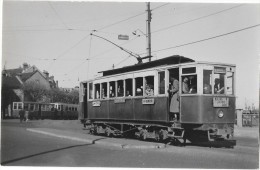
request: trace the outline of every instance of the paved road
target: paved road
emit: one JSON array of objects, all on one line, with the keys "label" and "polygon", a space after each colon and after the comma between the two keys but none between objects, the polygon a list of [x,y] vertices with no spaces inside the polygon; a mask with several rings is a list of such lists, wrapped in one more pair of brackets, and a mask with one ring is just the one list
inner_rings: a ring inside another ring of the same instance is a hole
[{"label": "paved road", "polygon": [[[217,168],[254,169],[258,168],[258,146],[253,145],[254,141],[253,139],[248,141],[249,145],[243,145],[236,147],[233,149],[190,146],[185,147],[167,146],[166,148],[156,149],[122,149],[115,147],[93,144],[72,140],[65,139],[29,132],[28,128],[50,127],[52,123],[46,122],[42,123],[32,122],[21,124],[15,121],[10,121],[8,122],[2,122],[2,153],[1,164],[7,166],[14,166],[18,165],[23,166],[65,166],[104,167],[138,167],[171,168]],[[63,129],[63,128],[60,122],[54,125],[58,129]],[[71,132],[77,130],[77,126],[72,126],[76,129],[71,128]],[[61,123],[68,127],[66,122]]]}]

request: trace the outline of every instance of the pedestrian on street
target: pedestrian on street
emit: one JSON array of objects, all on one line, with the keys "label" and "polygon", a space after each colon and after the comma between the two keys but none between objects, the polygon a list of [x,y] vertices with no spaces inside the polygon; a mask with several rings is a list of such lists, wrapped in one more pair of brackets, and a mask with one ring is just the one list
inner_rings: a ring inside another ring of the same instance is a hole
[{"label": "pedestrian on street", "polygon": [[25,120],[26,122],[30,119],[28,119],[29,115],[29,111],[27,109],[25,112]]},{"label": "pedestrian on street", "polygon": [[24,117],[25,113],[23,109],[19,111],[20,122],[21,124],[24,119]]}]

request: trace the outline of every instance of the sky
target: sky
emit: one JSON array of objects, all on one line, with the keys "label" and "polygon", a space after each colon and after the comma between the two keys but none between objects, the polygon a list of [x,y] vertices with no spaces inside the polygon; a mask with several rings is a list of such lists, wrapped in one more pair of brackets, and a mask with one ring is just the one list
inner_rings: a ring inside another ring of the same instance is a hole
[{"label": "sky", "polygon": [[[146,22],[147,16],[146,11],[147,7],[146,2],[77,2],[65,1],[61,2],[49,1],[3,1],[2,32],[2,67],[8,69],[17,68],[25,62],[38,68],[42,71],[46,70],[58,80],[60,87],[78,87],[80,82],[95,77],[99,71],[107,70],[113,67],[117,68],[138,63],[136,59],[109,42],[97,37],[89,35],[92,33],[108,40],[143,57],[146,55]],[[234,3],[205,3],[199,2],[193,3],[159,2],[151,2],[152,15],[151,26],[151,43],[153,60],[175,55],[181,55],[199,61],[217,62],[235,64],[237,68],[236,83],[237,108],[244,108],[246,102],[249,106],[253,103],[258,109],[259,103],[259,91],[260,23],[260,3]],[[118,35],[129,35],[129,40],[119,40]]]}]

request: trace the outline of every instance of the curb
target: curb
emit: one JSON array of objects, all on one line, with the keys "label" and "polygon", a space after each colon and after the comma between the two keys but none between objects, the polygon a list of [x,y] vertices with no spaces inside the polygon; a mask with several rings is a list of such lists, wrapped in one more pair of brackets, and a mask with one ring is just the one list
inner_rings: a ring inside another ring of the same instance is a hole
[{"label": "curb", "polygon": [[[122,143],[124,144],[113,142],[115,141],[110,141],[109,142],[110,138],[92,139],[87,139],[78,137],[74,137],[67,135],[63,135],[51,132],[48,132],[41,129],[29,128],[25,129],[30,132],[38,133],[59,138],[72,140],[76,141],[83,142],[91,144],[95,144],[104,146],[108,146],[115,147],[123,149],[157,149],[166,148],[166,144],[153,144],[147,145],[147,142],[146,145],[141,145]],[[107,140],[109,141],[106,141]]]}]

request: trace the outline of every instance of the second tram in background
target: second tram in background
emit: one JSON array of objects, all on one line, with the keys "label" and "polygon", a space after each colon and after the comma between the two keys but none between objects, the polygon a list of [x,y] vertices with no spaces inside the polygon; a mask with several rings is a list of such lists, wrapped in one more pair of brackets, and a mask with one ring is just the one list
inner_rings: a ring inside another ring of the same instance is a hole
[{"label": "second tram in background", "polygon": [[29,119],[78,119],[78,106],[77,104],[57,103],[44,103],[34,102],[30,102],[26,101],[28,102],[13,102],[12,115],[12,117],[19,117],[19,113],[21,110],[28,111],[29,111]]},{"label": "second tram in background", "polygon": [[[162,141],[166,139],[183,139],[183,141],[189,140],[190,142],[213,141],[232,139],[234,130],[235,116],[235,65],[209,62],[200,62],[180,56],[172,56],[166,58],[116,69],[103,71],[103,76],[94,79],[85,81],[80,84],[80,106],[79,117],[85,125],[90,127],[91,134],[104,134],[108,136],[130,136],[134,135],[144,140],[148,138],[152,138]],[[177,105],[173,106],[173,95],[176,95]],[[171,107],[178,108],[176,113],[171,113]],[[174,93],[173,86],[178,86],[178,91]],[[173,116],[170,114],[178,114],[177,119]]]}]

